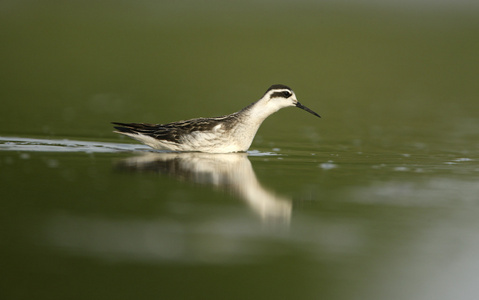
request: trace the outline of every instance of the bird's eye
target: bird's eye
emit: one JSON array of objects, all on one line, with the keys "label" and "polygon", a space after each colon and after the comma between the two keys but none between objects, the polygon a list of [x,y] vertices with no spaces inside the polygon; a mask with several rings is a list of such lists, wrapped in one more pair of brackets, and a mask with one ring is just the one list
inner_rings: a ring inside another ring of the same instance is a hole
[{"label": "bird's eye", "polygon": [[284,91],[283,94],[284,97],[287,98],[288,98],[292,95],[291,92],[287,91]]}]

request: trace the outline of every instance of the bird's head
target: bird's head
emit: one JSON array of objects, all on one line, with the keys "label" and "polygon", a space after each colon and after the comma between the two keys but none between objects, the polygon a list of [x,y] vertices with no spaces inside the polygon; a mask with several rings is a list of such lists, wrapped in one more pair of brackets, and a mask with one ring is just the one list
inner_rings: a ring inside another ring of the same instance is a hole
[{"label": "bird's head", "polygon": [[320,118],[320,115],[303,105],[298,101],[295,94],[292,89],[287,86],[280,84],[276,84],[271,86],[260,100],[264,105],[272,110],[276,111],[282,108],[291,106],[295,106],[304,110]]}]

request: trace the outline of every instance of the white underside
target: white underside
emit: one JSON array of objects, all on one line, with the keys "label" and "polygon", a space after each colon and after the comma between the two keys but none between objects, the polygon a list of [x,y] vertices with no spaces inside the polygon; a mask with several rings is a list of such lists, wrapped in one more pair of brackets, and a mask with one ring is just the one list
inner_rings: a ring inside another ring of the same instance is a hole
[{"label": "white underside", "polygon": [[197,131],[181,137],[181,142],[177,143],[165,140],[159,140],[147,135],[117,132],[128,136],[155,149],[164,150],[188,152],[222,153],[241,152],[247,151],[250,146],[256,132],[248,134],[240,131],[228,132],[221,130],[221,125],[217,125],[212,131],[204,132]]}]

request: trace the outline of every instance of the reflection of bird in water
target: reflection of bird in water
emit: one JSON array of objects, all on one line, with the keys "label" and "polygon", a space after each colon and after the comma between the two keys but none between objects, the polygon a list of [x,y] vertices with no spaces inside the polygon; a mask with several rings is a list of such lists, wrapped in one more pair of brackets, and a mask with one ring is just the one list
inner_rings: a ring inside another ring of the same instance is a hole
[{"label": "reflection of bird in water", "polygon": [[246,153],[217,154],[197,153],[148,153],[144,155],[125,159],[119,162],[118,167],[124,170],[139,172],[157,172],[167,174],[179,178],[203,184],[210,184],[216,187],[230,191],[239,196],[246,201],[253,211],[261,216],[262,220],[266,222],[280,222],[289,224],[292,208],[292,203],[290,199],[285,198],[278,196],[262,187],[258,181]]},{"label": "reflection of bird in water", "polygon": [[210,118],[200,118],[184,121],[180,121],[167,124],[125,123],[113,122],[117,133],[126,135],[156,149],[163,149],[175,151],[195,151],[213,153],[243,152],[248,150],[261,123],[269,116],[284,107],[295,106],[304,110],[318,117],[318,114],[299,103],[293,91],[288,86],[276,84],[270,87],[262,98],[239,111],[226,116]]}]

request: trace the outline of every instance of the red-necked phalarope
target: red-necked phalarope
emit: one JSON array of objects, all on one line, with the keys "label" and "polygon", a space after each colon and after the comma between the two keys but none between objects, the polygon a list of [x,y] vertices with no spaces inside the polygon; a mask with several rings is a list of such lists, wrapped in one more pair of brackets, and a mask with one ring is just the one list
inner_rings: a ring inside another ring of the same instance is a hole
[{"label": "red-necked phalarope", "polygon": [[124,134],[145,144],[155,149],[159,149],[175,151],[191,151],[215,153],[243,152],[248,150],[259,127],[267,117],[284,107],[295,106],[304,110],[320,118],[317,113],[299,103],[294,92],[289,87],[279,84],[271,85],[262,98],[239,111],[225,116],[209,118],[200,118],[166,124],[126,123],[111,122],[115,125],[116,133]]}]

